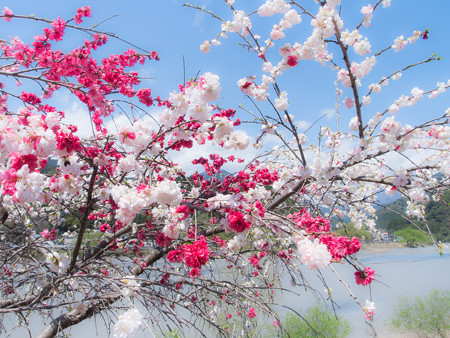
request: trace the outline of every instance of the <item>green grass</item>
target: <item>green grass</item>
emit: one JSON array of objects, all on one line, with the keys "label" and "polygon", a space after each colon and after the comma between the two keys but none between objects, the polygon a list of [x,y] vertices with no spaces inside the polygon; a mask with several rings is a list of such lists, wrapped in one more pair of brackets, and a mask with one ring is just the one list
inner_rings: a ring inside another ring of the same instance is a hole
[{"label": "green grass", "polygon": [[336,316],[331,312],[322,304],[318,304],[309,308],[301,314],[302,317],[292,313],[287,314],[282,324],[282,330],[279,336],[283,338],[294,337],[324,337],[329,338],[346,337],[350,334],[351,330],[350,322],[340,316]]}]

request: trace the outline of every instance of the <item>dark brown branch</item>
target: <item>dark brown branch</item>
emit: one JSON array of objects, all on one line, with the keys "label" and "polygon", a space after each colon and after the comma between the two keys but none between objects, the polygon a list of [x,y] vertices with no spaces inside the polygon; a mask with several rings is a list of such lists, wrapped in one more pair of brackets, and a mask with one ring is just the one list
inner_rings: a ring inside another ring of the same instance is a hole
[{"label": "dark brown branch", "polygon": [[86,225],[88,220],[88,217],[93,207],[94,202],[92,198],[93,191],[95,182],[97,176],[98,168],[95,164],[93,167],[93,171],[89,185],[87,198],[86,201],[86,207],[83,214],[80,224],[80,226],[76,244],[75,245],[72,254],[72,259],[68,271],[72,271],[75,266],[81,246],[85,230]]},{"label": "dark brown branch", "polygon": [[359,138],[362,139],[364,138],[364,130],[362,120],[361,106],[360,102],[359,95],[356,83],[356,78],[351,70],[351,65],[347,50],[348,47],[344,46],[343,42],[341,41],[341,37],[340,32],[335,19],[333,17],[333,22],[335,29],[337,41],[341,49],[347,69],[349,78],[350,78],[352,90],[353,90],[353,94],[355,101],[356,112],[359,125],[358,127],[359,131]]},{"label": "dark brown branch", "polygon": [[121,298],[121,295],[116,294],[116,295],[97,302],[90,306],[86,311],[82,313],[78,313],[77,308],[67,313],[62,315],[55,319],[40,332],[37,336],[37,338],[45,338],[54,337],[60,332],[69,327],[77,324],[84,320],[89,318],[107,308],[112,304]]},{"label": "dark brown branch", "polygon": [[298,191],[302,189],[307,183],[309,179],[302,179],[291,189],[293,190],[279,197],[270,203],[266,208],[267,210],[271,211],[277,207],[293,195]]}]

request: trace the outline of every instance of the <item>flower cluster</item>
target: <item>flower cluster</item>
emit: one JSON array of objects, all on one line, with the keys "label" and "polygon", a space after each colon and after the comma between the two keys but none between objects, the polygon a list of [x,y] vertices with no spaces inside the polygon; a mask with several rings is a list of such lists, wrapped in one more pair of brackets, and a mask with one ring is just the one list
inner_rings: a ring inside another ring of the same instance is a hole
[{"label": "flower cluster", "polygon": [[167,258],[170,262],[180,262],[184,261],[187,267],[191,268],[194,276],[198,274],[202,266],[206,264],[209,260],[211,254],[208,245],[206,238],[201,237],[192,244],[185,244],[179,247],[179,249],[173,250],[168,253]]},{"label": "flower cluster", "polygon": [[331,260],[331,255],[328,251],[326,246],[320,243],[318,239],[316,239],[313,241],[307,238],[297,241],[298,251],[301,257],[301,263],[305,265],[310,269],[323,269],[327,267]]},{"label": "flower cluster", "polygon": [[124,313],[119,316],[117,321],[114,326],[114,338],[126,338],[130,337],[133,332],[136,331],[143,322],[143,315],[137,309],[133,308],[128,310]]},{"label": "flower cluster", "polygon": [[371,283],[374,278],[375,274],[375,271],[368,267],[361,271],[358,271],[354,273],[356,281],[357,284],[365,286]]}]

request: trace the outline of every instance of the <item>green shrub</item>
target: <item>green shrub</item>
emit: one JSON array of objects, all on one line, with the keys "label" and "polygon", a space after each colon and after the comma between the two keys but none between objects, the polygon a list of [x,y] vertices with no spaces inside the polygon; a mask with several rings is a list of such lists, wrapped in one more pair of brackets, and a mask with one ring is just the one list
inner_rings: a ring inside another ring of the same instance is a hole
[{"label": "green shrub", "polygon": [[327,309],[322,304],[318,304],[307,309],[306,312],[302,313],[302,317],[295,314],[289,313],[286,317],[282,326],[283,330],[280,337],[322,337],[331,338],[348,336],[351,331],[350,322],[347,320],[335,315]]},{"label": "green shrub", "polygon": [[436,335],[439,337],[450,337],[450,291],[446,290],[439,290],[433,289],[429,295],[423,298],[416,297],[413,299],[406,297],[399,297],[394,314],[390,322],[391,326],[395,329],[401,330],[402,332],[407,331],[418,333],[424,335]]}]

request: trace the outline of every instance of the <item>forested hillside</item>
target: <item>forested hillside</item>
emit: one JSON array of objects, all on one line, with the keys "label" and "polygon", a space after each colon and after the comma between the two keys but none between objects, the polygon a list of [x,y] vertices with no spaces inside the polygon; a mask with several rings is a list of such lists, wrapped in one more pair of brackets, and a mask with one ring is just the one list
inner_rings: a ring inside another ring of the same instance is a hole
[{"label": "forested hillside", "polygon": [[[450,190],[446,190],[442,196],[442,200],[437,202],[430,199],[425,208],[426,215],[425,219],[436,239],[445,242],[450,241]],[[413,226],[410,221],[412,221],[420,227],[425,229],[425,222],[416,219],[410,220],[405,212],[407,199],[403,198],[400,198],[377,212],[377,228],[389,231],[395,231]]]}]

